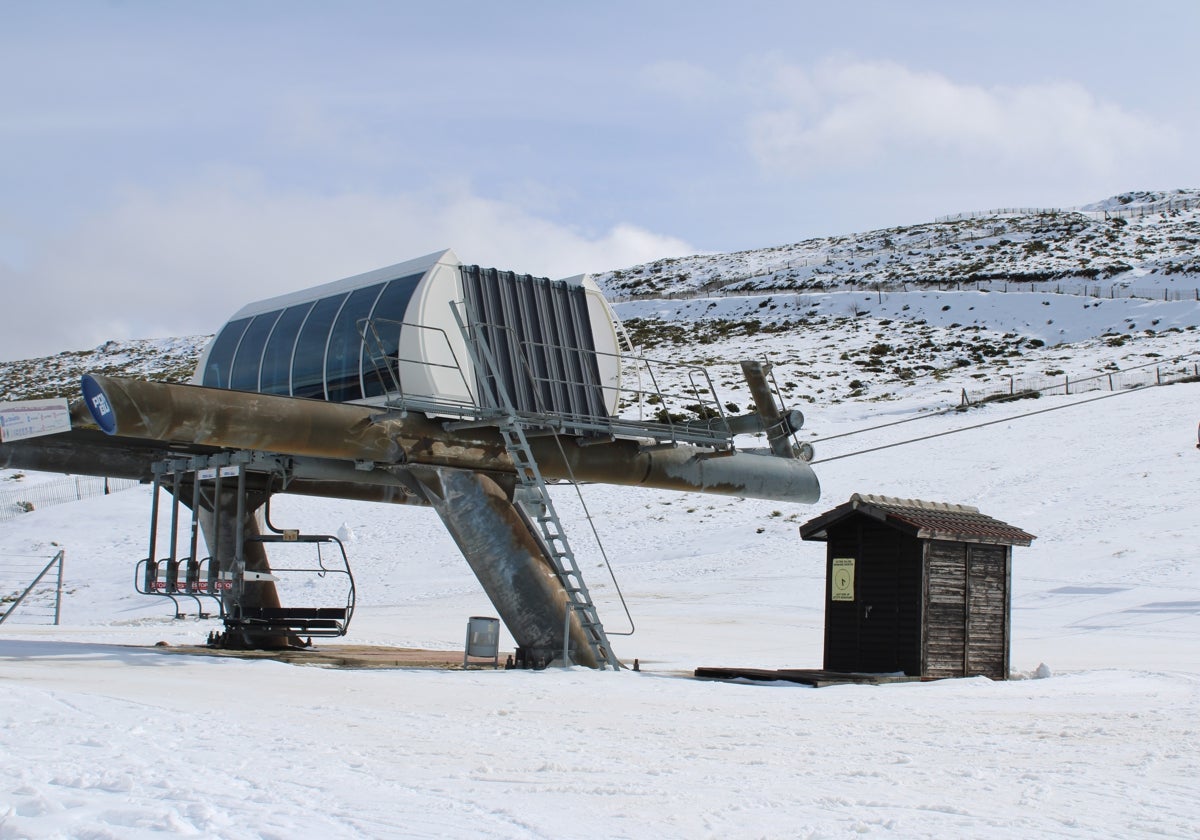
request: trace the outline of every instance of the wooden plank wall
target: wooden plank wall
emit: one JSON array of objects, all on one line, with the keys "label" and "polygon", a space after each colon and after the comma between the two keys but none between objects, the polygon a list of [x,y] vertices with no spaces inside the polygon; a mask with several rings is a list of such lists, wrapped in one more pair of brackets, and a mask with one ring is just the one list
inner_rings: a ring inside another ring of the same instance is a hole
[{"label": "wooden plank wall", "polygon": [[1009,642],[1009,613],[1008,586],[1011,549],[1005,546],[929,541],[926,553],[926,613],[923,649],[923,674],[933,677],[949,677],[982,675],[994,679],[1007,679]]},{"label": "wooden plank wall", "polygon": [[954,677],[963,675],[966,647],[966,545],[961,543],[938,541],[928,541],[926,547],[925,606],[923,657],[923,674],[932,677]]},{"label": "wooden plank wall", "polygon": [[972,545],[968,547],[969,570],[968,579],[968,608],[966,676],[981,675],[994,679],[1007,679],[1008,661],[1008,563],[1011,550],[1008,546]]}]

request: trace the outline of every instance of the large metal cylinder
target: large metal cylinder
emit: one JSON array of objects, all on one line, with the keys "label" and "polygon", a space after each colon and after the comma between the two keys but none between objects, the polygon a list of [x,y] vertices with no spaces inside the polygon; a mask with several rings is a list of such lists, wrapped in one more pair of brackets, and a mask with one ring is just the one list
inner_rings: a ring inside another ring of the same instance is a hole
[{"label": "large metal cylinder", "polygon": [[[778,404],[769,379],[771,368],[771,364],[755,360],[745,360],[740,363],[744,378],[751,392],[757,414],[761,419],[772,452],[775,456],[785,458],[796,458],[790,439],[792,429]],[[798,411],[789,413],[798,415]]]},{"label": "large metal cylinder", "polygon": [[[509,473],[516,471],[495,427],[448,430],[445,423],[417,414],[391,418],[375,407],[91,375],[83,379],[84,397],[98,426],[108,434],[169,442],[244,449],[381,464],[407,463]],[[810,504],[820,499],[819,483],[810,466],[799,460],[742,452],[718,452],[687,445],[649,449],[634,440],[620,439],[608,444],[582,447],[569,437],[548,435],[531,438],[530,445],[545,478],[657,488]]]}]

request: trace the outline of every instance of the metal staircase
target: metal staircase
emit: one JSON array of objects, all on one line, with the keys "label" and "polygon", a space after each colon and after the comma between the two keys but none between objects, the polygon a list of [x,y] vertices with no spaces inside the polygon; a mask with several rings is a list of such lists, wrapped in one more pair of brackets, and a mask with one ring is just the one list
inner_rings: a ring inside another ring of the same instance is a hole
[{"label": "metal staircase", "polygon": [[[528,442],[523,422],[513,413],[497,425],[515,467],[520,487],[514,495],[514,503],[532,523],[536,523],[543,547],[567,593],[567,611],[563,627],[569,628],[571,611],[577,615],[585,637],[598,665],[620,670],[621,664],[614,654],[557,513],[547,487]],[[569,632],[564,632],[564,652],[569,646]]]},{"label": "metal staircase", "polygon": [[598,667],[620,670],[621,664],[614,654],[580,570],[527,437],[526,428],[549,428],[546,420],[552,419],[543,413],[541,419],[525,418],[518,413],[499,373],[500,366],[483,330],[470,329],[455,308],[454,314],[466,339],[468,351],[477,369],[491,371],[492,377],[480,377],[480,390],[490,404],[479,412],[495,423],[516,470],[518,485],[514,493],[513,504],[537,530],[536,534],[566,593],[563,645],[564,664],[569,664],[570,622],[572,611],[576,614]]}]

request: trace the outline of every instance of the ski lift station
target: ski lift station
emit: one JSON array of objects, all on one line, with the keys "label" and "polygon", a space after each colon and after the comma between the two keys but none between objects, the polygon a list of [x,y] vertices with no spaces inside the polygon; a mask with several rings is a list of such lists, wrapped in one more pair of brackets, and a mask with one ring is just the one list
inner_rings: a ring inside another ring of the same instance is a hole
[{"label": "ski lift station", "polygon": [[[205,386],[344,402],[384,404],[402,395],[405,407],[443,414],[473,414],[483,398],[497,400],[496,386],[502,386],[517,410],[584,418],[613,416],[619,391],[620,361],[616,318],[593,281],[583,276],[554,283],[525,275],[461,265],[450,251],[444,252],[301,292],[253,303],[243,308],[221,329],[202,359],[196,379]],[[467,346],[466,323],[488,341],[501,381],[478,382],[483,373]]]},{"label": "ski lift station", "polygon": [[[517,645],[515,664],[537,668],[555,662],[613,669],[622,667],[588,591],[547,484],[604,483],[812,504],[821,494],[806,448],[794,438],[804,418],[783,404],[767,363],[745,360],[740,367],[755,404],[753,412],[730,416],[703,367],[647,361],[634,355],[613,312],[594,283],[584,276],[558,281],[463,264],[448,250],[383,269],[244,306],[222,327],[206,350],[190,386],[93,375],[83,377],[83,407],[72,412],[71,430],[1,445],[8,464],[31,469],[132,478],[155,483],[149,547],[136,572],[139,591],[221,616],[225,627],[209,643],[232,648],[294,646],[309,637],[346,634],[355,608],[354,580],[337,537],[275,527],[269,500],[281,492],[428,507],[441,518]],[[288,580],[307,573],[327,583],[323,603],[311,603],[311,587],[288,588]],[[764,434],[769,447],[745,450],[734,443],[739,434]],[[695,417],[681,421],[671,409],[685,406]]]}]

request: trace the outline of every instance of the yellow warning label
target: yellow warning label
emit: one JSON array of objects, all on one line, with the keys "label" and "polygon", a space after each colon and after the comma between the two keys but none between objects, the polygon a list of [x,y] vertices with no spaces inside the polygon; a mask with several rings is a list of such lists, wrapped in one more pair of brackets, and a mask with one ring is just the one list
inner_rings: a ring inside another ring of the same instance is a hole
[{"label": "yellow warning label", "polygon": [[855,558],[833,558],[831,574],[831,595],[833,601],[854,601],[854,590]]}]

